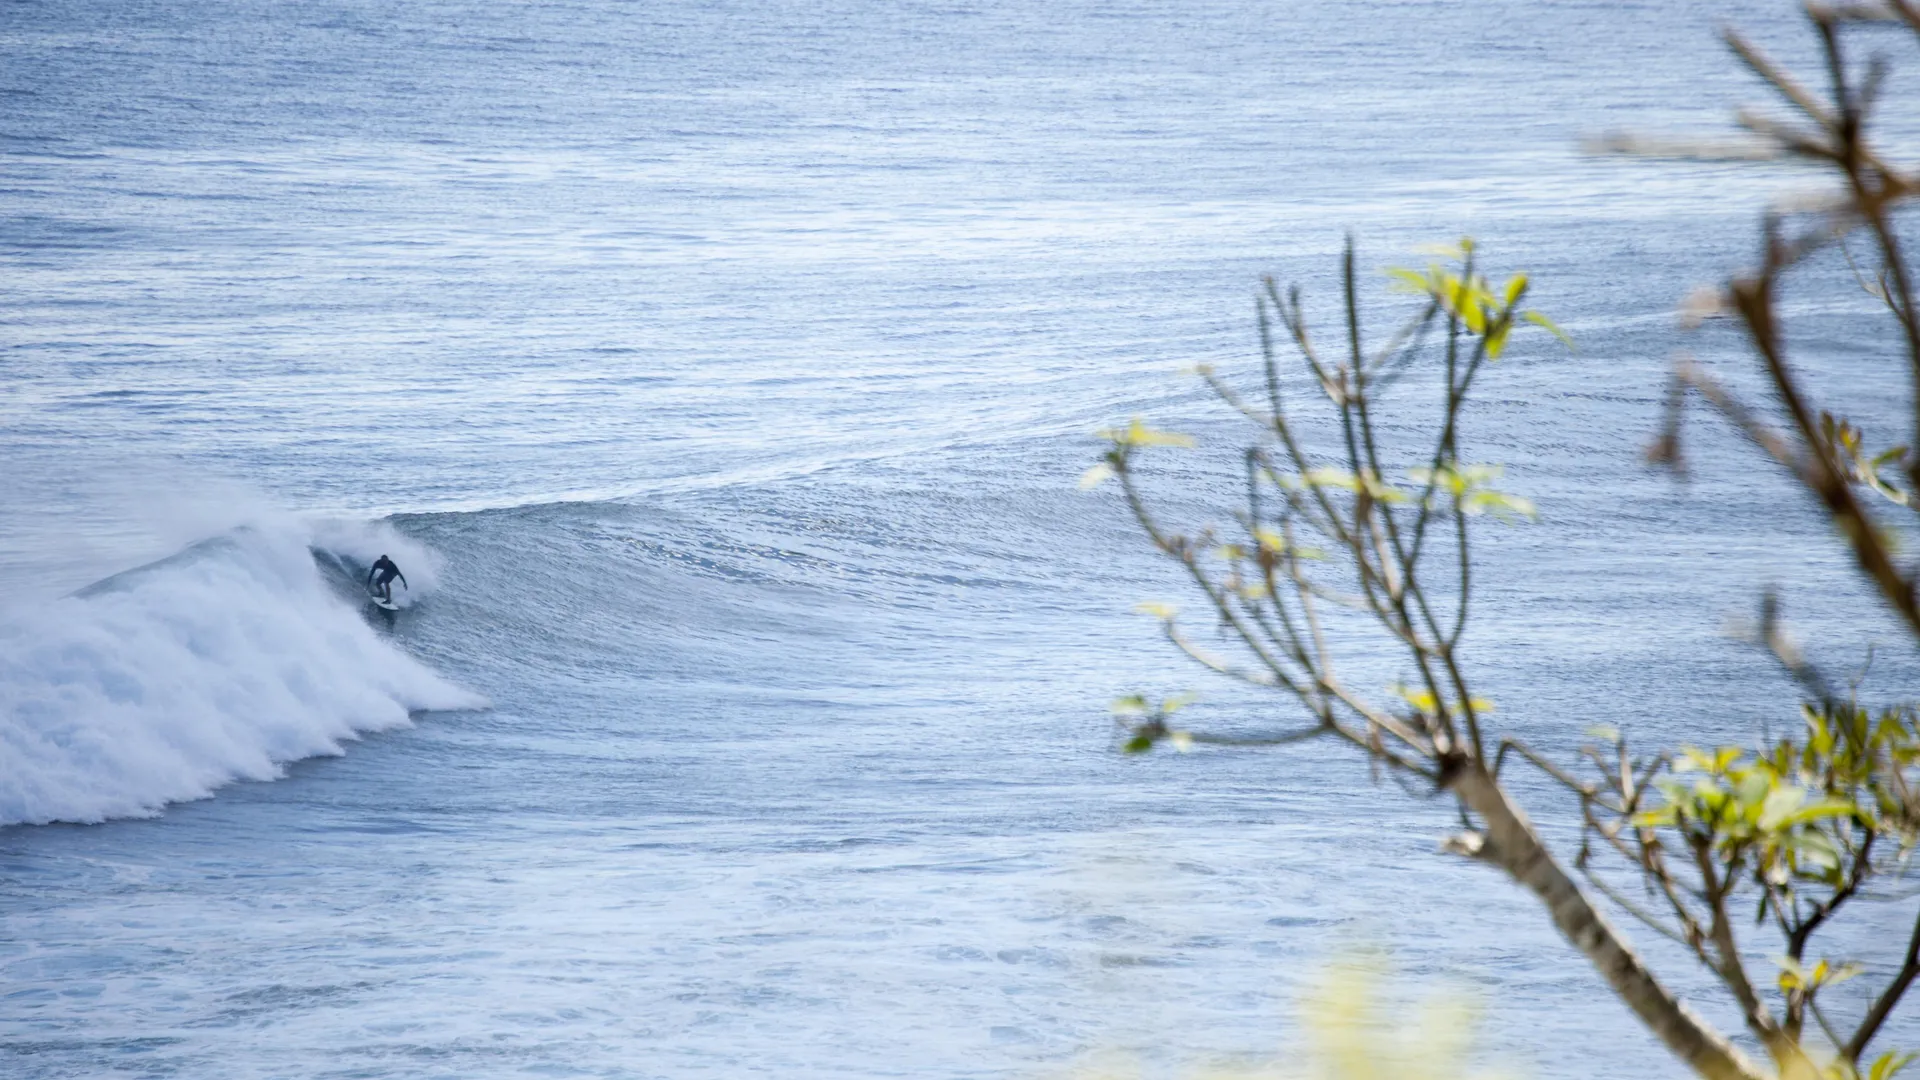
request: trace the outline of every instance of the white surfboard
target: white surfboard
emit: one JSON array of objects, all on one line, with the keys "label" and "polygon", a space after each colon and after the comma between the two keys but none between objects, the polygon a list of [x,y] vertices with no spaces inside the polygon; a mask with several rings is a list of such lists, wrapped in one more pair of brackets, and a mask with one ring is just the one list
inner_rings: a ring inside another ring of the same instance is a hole
[{"label": "white surfboard", "polygon": [[375,606],[383,610],[392,612],[399,610],[398,605],[389,599],[384,599],[377,596],[373,596],[369,598]]}]

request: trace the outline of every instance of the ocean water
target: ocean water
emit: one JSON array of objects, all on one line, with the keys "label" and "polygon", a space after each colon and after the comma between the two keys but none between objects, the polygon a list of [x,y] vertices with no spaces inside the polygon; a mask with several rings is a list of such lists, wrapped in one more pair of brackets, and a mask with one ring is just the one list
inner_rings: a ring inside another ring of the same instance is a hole
[{"label": "ocean water", "polygon": [[[1351,230],[1368,271],[1470,232],[1496,268],[1531,271],[1537,299],[1580,343],[1521,342],[1485,385],[1470,442],[1543,509],[1537,525],[1486,529],[1470,660],[1507,729],[1565,755],[1591,724],[1617,724],[1648,745],[1743,737],[1793,722],[1781,676],[1724,631],[1775,583],[1816,656],[1846,667],[1877,643],[1870,692],[1895,697],[1915,674],[1908,642],[1871,608],[1804,502],[1714,423],[1695,426],[1688,484],[1639,465],[1676,348],[1755,385],[1731,330],[1677,331],[1674,302],[1750,253],[1758,211],[1794,173],[1586,158],[1578,140],[1611,128],[1712,130],[1756,90],[1713,39],[1731,16],[1789,59],[1808,55],[1791,5],[1623,3],[429,3],[10,2],[0,8],[0,957],[0,1073],[10,1077],[739,1077],[1195,1075],[1210,1067],[1287,1065],[1303,1039],[1295,1007],[1325,963],[1381,948],[1407,991],[1479,1001],[1479,1054],[1533,1076],[1679,1075],[1522,893],[1435,850],[1450,818],[1333,747],[1122,758],[1105,706],[1120,693],[1197,691],[1196,724],[1285,724],[1286,705],[1210,681],[1169,653],[1134,603],[1182,597],[1108,492],[1078,492],[1100,426],[1138,413],[1202,437],[1157,490],[1182,520],[1201,520],[1229,485],[1208,468],[1242,435],[1181,371],[1199,361],[1246,372],[1258,275],[1301,281],[1330,319],[1336,255]],[[1809,373],[1885,432],[1907,397],[1841,261],[1827,259],[1788,300]],[[409,577],[392,620],[362,605],[353,579],[384,551]],[[1885,947],[1912,919],[1910,901],[1866,906],[1835,948]],[[1729,1029],[1733,1014],[1669,950],[1642,944]],[[1565,805],[1520,778],[1545,827],[1564,841]],[[1357,641],[1354,669],[1390,680],[1392,656]],[[1368,278],[1382,329],[1394,303]]]}]

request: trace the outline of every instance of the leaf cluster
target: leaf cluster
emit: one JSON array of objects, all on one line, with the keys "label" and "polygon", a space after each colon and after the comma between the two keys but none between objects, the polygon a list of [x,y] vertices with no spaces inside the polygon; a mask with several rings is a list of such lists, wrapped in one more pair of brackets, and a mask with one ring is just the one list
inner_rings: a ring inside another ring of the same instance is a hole
[{"label": "leaf cluster", "polygon": [[[1509,523],[1536,517],[1531,501],[1498,489],[1501,469],[1459,460],[1459,417],[1476,377],[1502,354],[1517,323],[1537,324],[1566,337],[1550,319],[1521,305],[1529,287],[1525,274],[1514,274],[1496,291],[1476,266],[1475,245],[1464,239],[1422,270],[1391,269],[1388,276],[1421,303],[1377,349],[1364,347],[1351,244],[1341,264],[1348,309],[1344,351],[1329,354],[1309,326],[1297,288],[1284,295],[1270,278],[1256,299],[1263,357],[1261,392],[1246,394],[1209,367],[1199,373],[1218,397],[1252,424],[1259,440],[1243,452],[1243,503],[1231,524],[1182,533],[1163,524],[1148,506],[1138,469],[1144,451],[1193,446],[1191,437],[1152,428],[1141,419],[1101,432],[1109,450],[1081,479],[1083,488],[1118,478],[1129,506],[1158,549],[1183,565],[1235,653],[1219,656],[1189,638],[1172,609],[1156,609],[1168,639],[1201,664],[1242,681],[1285,690],[1306,708],[1307,727],[1241,741],[1268,744],[1325,734],[1346,739],[1403,774],[1438,780],[1450,755],[1480,743],[1478,698],[1468,692],[1454,655],[1465,627],[1470,574],[1468,519],[1481,515]],[[1334,671],[1327,624],[1352,611],[1409,651],[1418,672],[1418,694],[1395,708],[1355,692]],[[1410,463],[1393,456],[1378,431],[1382,395],[1425,357],[1445,384],[1435,440]],[[1276,346],[1276,323],[1293,347],[1309,388],[1331,406],[1334,422],[1311,432],[1288,402]],[[1138,753],[1172,733],[1159,712],[1128,713],[1127,749]],[[1448,573],[1452,586],[1437,593],[1422,581],[1428,571]],[[1316,444],[1338,447],[1332,454],[1315,453]]]},{"label": "leaf cluster", "polygon": [[[1843,1033],[1820,1006],[1820,991],[1863,973],[1858,960],[1808,956],[1816,934],[1874,881],[1898,878],[1920,834],[1920,714],[1904,706],[1873,712],[1851,700],[1802,706],[1803,732],[1749,751],[1738,747],[1686,748],[1648,760],[1631,758],[1618,732],[1600,731],[1602,743],[1585,748],[1594,780],[1570,780],[1582,797],[1585,833],[1576,862],[1591,884],[1645,924],[1686,946],[1728,986],[1762,1040],[1798,1044],[1810,1016],[1838,1051],[1841,1076],[1857,1061],[1916,972],[1902,968],[1851,1030]],[[1755,924],[1771,924],[1784,944],[1772,995],[1747,977],[1732,914],[1750,901]],[[1611,851],[1638,872],[1650,906],[1621,894],[1599,867],[1598,853]],[[1891,1053],[1868,1063],[1888,1075],[1906,1059]]]}]

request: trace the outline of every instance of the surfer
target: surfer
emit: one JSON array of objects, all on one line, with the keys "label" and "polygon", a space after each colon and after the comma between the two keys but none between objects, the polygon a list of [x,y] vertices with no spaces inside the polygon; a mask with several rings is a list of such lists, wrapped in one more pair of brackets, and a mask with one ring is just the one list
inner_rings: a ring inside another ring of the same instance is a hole
[{"label": "surfer", "polygon": [[370,591],[381,600],[391,603],[391,582],[397,577],[403,586],[410,588],[396,564],[389,559],[387,555],[382,554],[369,570],[367,582]]}]

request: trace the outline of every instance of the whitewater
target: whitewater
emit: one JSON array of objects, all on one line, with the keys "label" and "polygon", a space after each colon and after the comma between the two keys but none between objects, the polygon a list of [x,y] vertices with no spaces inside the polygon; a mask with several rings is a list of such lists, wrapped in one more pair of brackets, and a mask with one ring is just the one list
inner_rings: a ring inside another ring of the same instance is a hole
[{"label": "whitewater", "polygon": [[[381,636],[360,612],[360,580],[376,546],[423,557],[424,549],[388,532],[326,528],[320,553],[341,570],[339,583],[323,579],[310,532],[282,523],[240,527],[149,565],[125,571],[0,623],[0,737],[8,767],[0,779],[0,824],[86,822],[157,813],[166,803],[203,797],[232,780],[274,780],[288,761],[341,752],[343,741],[407,724],[414,711],[480,708],[485,699],[458,689]],[[401,603],[430,593],[434,579],[429,560],[409,558],[417,591],[400,591]]]},{"label": "whitewater", "polygon": [[[1289,719],[1269,699],[1211,680],[1171,653],[1136,603],[1188,600],[1109,491],[1078,491],[1102,427],[1140,414],[1226,455],[1244,434],[1195,384],[1194,364],[1248,376],[1259,275],[1301,282],[1316,319],[1333,318],[1337,253],[1352,230],[1381,327],[1394,311],[1378,271],[1426,244],[1470,233],[1580,345],[1515,340],[1469,420],[1475,450],[1543,511],[1536,525],[1485,531],[1469,659],[1509,728],[1557,755],[1605,723],[1668,746],[1778,726],[1786,678],[1726,631],[1773,584],[1815,655],[1898,688],[1916,675],[1815,516],[1723,428],[1695,429],[1689,483],[1642,466],[1676,349],[1750,387],[1745,345],[1725,326],[1681,334],[1675,301],[1751,256],[1757,211],[1792,178],[1745,165],[1599,160],[1579,148],[1596,131],[1712,129],[1755,89],[1714,44],[1717,20],[1739,20],[1790,62],[1808,59],[1792,8],[1735,4],[759,3],[16,2],[0,13],[0,764],[0,1074],[14,1078],[1184,1076],[1289,1065],[1300,996],[1331,957],[1378,948],[1419,992],[1479,1001],[1479,1058],[1546,1078],[1678,1075],[1523,894],[1435,849],[1452,820],[1332,747],[1123,757],[1107,707],[1120,694],[1198,692],[1194,722],[1245,731]],[[1848,330],[1871,305],[1836,259],[1788,299],[1813,377],[1903,395]],[[1232,488],[1166,459],[1169,513],[1204,518]],[[365,568],[388,553],[408,577],[391,618],[366,604]],[[1862,939],[1901,933],[1911,908],[1866,908]],[[1567,810],[1517,779],[1556,841]],[[1383,686],[1402,672],[1361,654],[1355,668]]]}]

